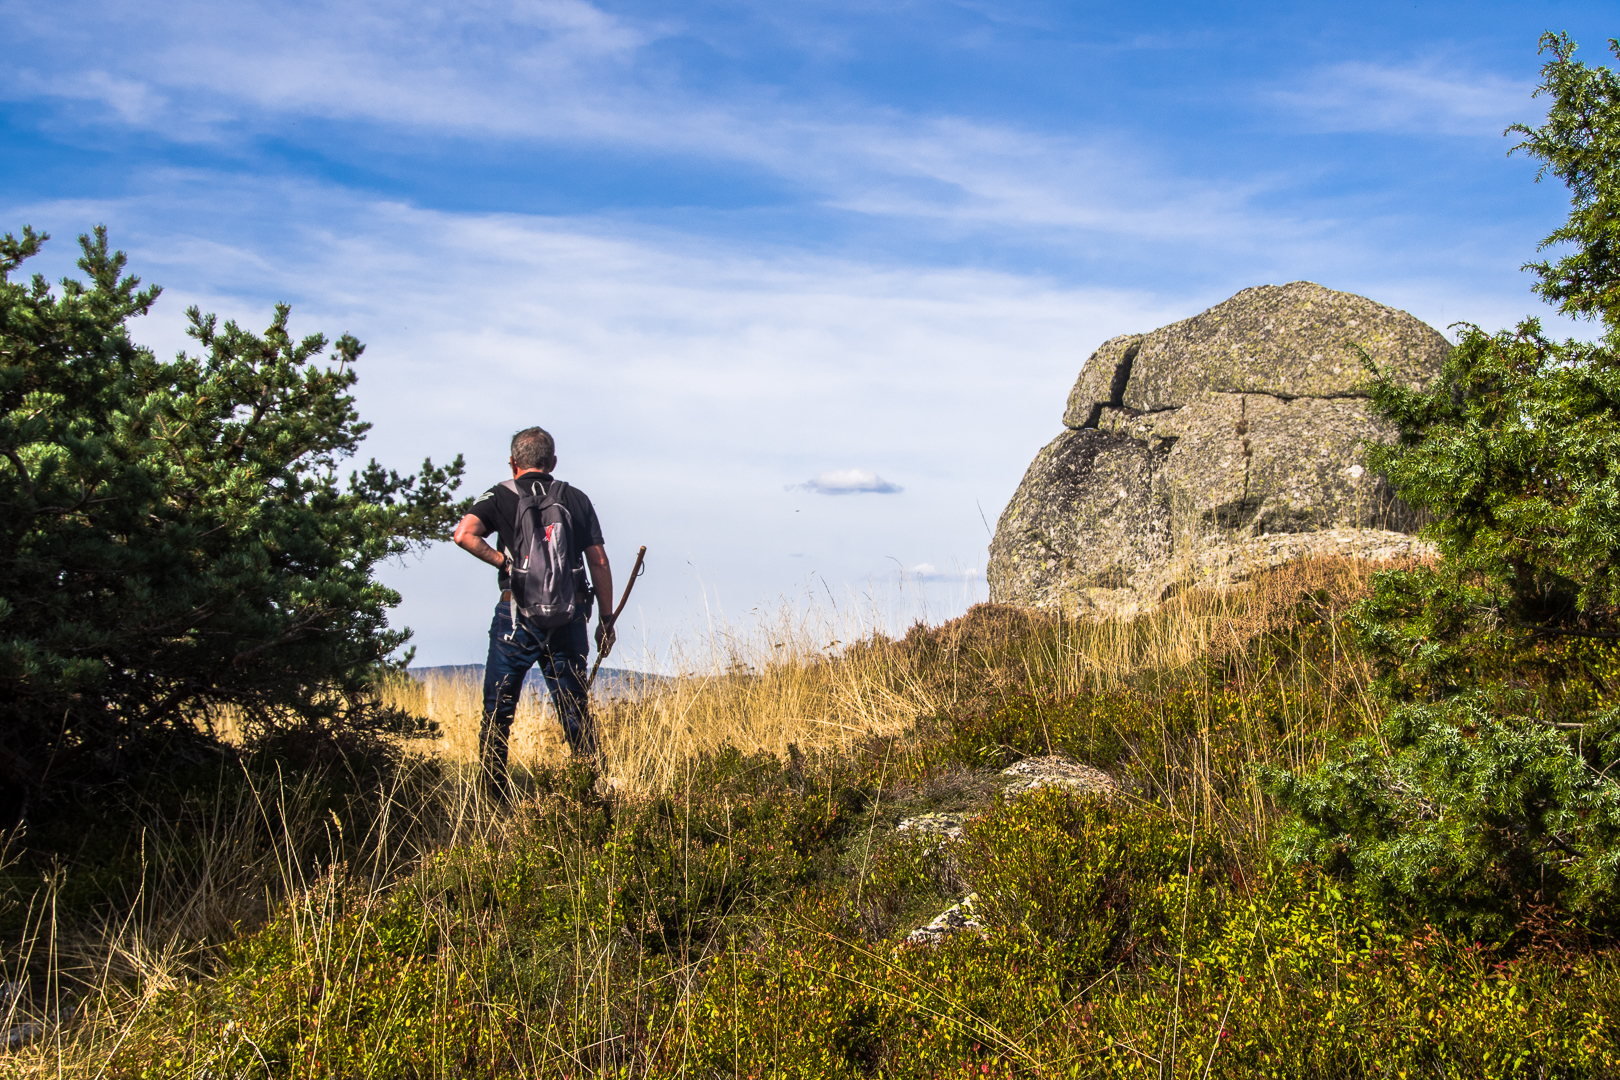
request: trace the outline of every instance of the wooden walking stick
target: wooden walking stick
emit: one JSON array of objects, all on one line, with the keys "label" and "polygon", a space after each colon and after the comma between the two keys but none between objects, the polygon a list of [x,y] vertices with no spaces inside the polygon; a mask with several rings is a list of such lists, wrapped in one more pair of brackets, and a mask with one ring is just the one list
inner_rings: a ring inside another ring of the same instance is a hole
[{"label": "wooden walking stick", "polygon": [[[609,625],[611,631],[614,627],[627,602],[635,581],[644,571],[644,557],[647,549],[644,544],[639,551],[619,604],[612,614],[612,621]],[[609,640],[606,648],[600,650],[587,680],[586,689],[588,694],[602,662],[611,651],[613,641]]]}]

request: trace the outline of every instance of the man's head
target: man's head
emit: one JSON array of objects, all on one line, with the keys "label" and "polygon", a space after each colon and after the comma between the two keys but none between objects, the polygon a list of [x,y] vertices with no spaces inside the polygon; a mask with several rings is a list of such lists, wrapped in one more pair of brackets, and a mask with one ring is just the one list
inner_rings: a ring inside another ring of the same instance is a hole
[{"label": "man's head", "polygon": [[554,441],[551,435],[541,427],[530,427],[516,433],[511,441],[510,464],[515,476],[527,471],[539,470],[549,472],[556,464]]}]

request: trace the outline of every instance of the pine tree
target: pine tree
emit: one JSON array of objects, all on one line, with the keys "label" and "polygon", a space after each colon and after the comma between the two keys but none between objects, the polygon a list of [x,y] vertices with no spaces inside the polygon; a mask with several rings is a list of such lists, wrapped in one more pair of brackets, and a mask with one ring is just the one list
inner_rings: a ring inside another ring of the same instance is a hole
[{"label": "pine tree", "polygon": [[386,613],[400,598],[373,576],[378,562],[443,536],[462,508],[451,501],[463,460],[403,477],[372,462],[342,484],[337,470],[366,432],[349,393],[363,346],[347,335],[331,345],[320,334],[293,340],[284,304],[261,336],[190,309],[189,333],[202,351],[164,363],[129,338],[129,320],[150,311],[160,292],[125,274],[125,256],[109,250],[105,229],[80,238],[85,283],[69,277],[55,290],[38,274],[26,285],[11,278],[48,238],[27,229],[0,240],[0,792],[0,813],[11,817],[76,784],[115,779],[155,765],[163,747],[211,736],[213,719],[228,705],[251,735],[289,726],[373,726],[386,720],[367,694],[370,679],[408,637],[387,627]]},{"label": "pine tree", "polygon": [[1596,322],[1598,342],[1554,341],[1534,317],[1496,335],[1468,325],[1434,386],[1417,392],[1377,378],[1373,401],[1400,429],[1398,443],[1370,451],[1371,466],[1384,472],[1406,500],[1431,512],[1440,561],[1433,567],[1383,574],[1352,618],[1377,663],[1390,719],[1312,774],[1274,776],[1276,789],[1298,816],[1281,840],[1291,857],[1324,865],[1396,900],[1419,918],[1463,927],[1480,937],[1509,938],[1533,906],[1561,910],[1593,927],[1620,928],[1620,554],[1620,81],[1611,69],[1576,62],[1568,36],[1547,34],[1541,95],[1551,99],[1545,124],[1509,128],[1524,138],[1517,146],[1570,188],[1570,216],[1541,246],[1567,250],[1561,259],[1529,263],[1537,293],[1564,313]]}]

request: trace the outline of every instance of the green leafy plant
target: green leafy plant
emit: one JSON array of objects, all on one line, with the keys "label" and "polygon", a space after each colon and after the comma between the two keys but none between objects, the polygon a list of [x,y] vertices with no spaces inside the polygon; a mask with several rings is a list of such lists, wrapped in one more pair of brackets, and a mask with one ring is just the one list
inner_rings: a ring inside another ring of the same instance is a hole
[{"label": "green leafy plant", "polygon": [[1163,814],[1111,806],[1106,801],[1078,798],[1063,788],[1046,788],[992,812],[969,827],[961,860],[964,875],[977,891],[987,925],[1040,940],[1063,943],[1076,976],[1094,972],[1106,964],[1129,961],[1137,952],[1149,955],[1175,949],[1184,915],[1201,925],[1211,905],[1207,879],[1220,851],[1207,834],[1182,835]]}]

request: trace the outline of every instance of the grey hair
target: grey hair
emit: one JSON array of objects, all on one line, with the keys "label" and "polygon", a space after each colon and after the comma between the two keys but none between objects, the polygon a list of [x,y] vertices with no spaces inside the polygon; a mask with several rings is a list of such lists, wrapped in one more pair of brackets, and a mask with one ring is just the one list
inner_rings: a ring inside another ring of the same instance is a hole
[{"label": "grey hair", "polygon": [[510,454],[513,465],[520,469],[547,469],[555,465],[555,447],[553,437],[541,427],[524,428],[512,437]]}]

